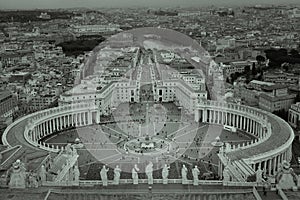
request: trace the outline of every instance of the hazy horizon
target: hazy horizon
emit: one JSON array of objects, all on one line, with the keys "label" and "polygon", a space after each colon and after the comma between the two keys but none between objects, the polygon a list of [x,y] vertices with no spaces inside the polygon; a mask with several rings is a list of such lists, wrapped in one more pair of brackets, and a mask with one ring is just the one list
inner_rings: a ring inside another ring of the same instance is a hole
[{"label": "hazy horizon", "polygon": [[110,8],[144,7],[175,7],[179,6],[181,7],[204,6],[233,6],[262,5],[267,4],[273,5],[281,4],[279,5],[295,4],[299,4],[299,0],[288,0],[284,1],[280,0],[250,0],[245,2],[237,0],[181,0],[118,0],[50,0],[52,1],[46,0],[0,0],[0,9],[44,9],[67,8],[85,7],[88,8]]}]

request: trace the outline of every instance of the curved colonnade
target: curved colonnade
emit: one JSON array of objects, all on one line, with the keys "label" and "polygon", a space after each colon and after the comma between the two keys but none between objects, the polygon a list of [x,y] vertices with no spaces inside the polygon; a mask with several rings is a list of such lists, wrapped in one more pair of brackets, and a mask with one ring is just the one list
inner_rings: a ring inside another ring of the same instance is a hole
[{"label": "curved colonnade", "polygon": [[95,106],[87,104],[76,104],[72,105],[68,105],[49,109],[40,111],[26,116],[16,121],[9,126],[8,126],[3,135],[2,139],[4,144],[11,146],[7,136],[10,134],[16,134],[16,128],[19,128],[18,124],[26,121],[25,127],[17,132],[23,132],[23,135],[28,144],[41,149],[52,152],[59,152],[60,150],[59,146],[50,145],[40,141],[44,137],[53,134],[54,132],[61,131],[67,128],[71,127],[75,127],[86,126],[91,124],[100,122],[100,113]]},{"label": "curved colonnade", "polygon": [[[234,104],[230,104],[213,101],[206,101],[198,105],[195,112],[195,121],[199,121],[214,124],[227,125],[235,127],[252,135],[255,139],[250,142],[247,142],[241,145],[226,145],[226,147],[220,149],[219,157],[223,166],[233,162],[240,161],[247,165],[255,171],[258,169],[264,170],[265,174],[273,177],[279,169],[281,163],[285,160],[290,161],[292,155],[291,150],[294,137],[293,131],[289,125],[282,119],[272,114],[255,108]],[[60,147],[40,142],[42,138],[69,127],[74,127],[84,126],[100,122],[100,113],[95,106],[87,104],[78,104],[76,105],[69,105],[45,110],[34,113],[17,120],[7,127],[2,137],[3,143],[10,146],[14,145],[18,142],[22,145],[30,146],[52,152],[60,152]],[[10,134],[23,134],[26,144],[22,144],[24,141],[12,141]],[[19,126],[22,122],[26,127]]]},{"label": "curved colonnade", "polygon": [[246,142],[241,145],[231,145],[227,144],[225,148],[220,149],[219,157],[225,167],[229,161],[232,165],[236,161],[240,161],[252,168],[253,172],[259,169],[263,170],[266,175],[273,177],[280,168],[281,163],[285,160],[289,162],[292,157],[292,144],[294,137],[293,129],[282,119],[275,115],[265,111],[251,107],[241,105],[211,101],[207,101],[197,106],[195,113],[195,120],[198,121],[214,124],[226,125],[234,127],[251,135],[255,138],[250,142]]}]

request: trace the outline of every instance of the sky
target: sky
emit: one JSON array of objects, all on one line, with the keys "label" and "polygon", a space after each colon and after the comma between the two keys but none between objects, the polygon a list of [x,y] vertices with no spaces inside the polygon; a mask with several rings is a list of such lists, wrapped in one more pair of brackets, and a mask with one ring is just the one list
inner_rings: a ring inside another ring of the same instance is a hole
[{"label": "sky", "polygon": [[64,8],[85,7],[89,8],[114,7],[131,7],[135,6],[142,7],[173,7],[180,6],[184,7],[199,6],[207,6],[211,5],[220,6],[248,5],[265,4],[280,4],[299,3],[299,0],[0,0],[0,9],[30,9],[41,8],[39,9],[48,8]]}]

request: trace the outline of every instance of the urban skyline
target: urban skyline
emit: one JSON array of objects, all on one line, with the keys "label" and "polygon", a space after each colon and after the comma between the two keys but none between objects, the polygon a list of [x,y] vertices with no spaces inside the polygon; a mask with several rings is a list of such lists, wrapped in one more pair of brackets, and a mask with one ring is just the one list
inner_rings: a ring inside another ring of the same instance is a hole
[{"label": "urban skyline", "polygon": [[122,0],[124,1],[116,0],[101,0],[100,2],[96,0],[89,0],[85,1],[81,0],[55,0],[51,1],[41,0],[25,0],[21,2],[17,0],[6,1],[4,0],[0,0],[0,9],[45,9],[68,8],[84,7],[91,8],[117,8],[140,7],[182,7],[205,6],[225,6],[223,7],[232,6],[240,6],[263,5],[276,5],[299,4],[299,0],[290,0],[282,2],[281,0],[253,0],[245,2],[234,0],[228,0],[224,1],[216,0],[203,0],[199,1],[195,0],[187,0],[183,1],[177,0],[154,0],[150,1],[142,0]]}]

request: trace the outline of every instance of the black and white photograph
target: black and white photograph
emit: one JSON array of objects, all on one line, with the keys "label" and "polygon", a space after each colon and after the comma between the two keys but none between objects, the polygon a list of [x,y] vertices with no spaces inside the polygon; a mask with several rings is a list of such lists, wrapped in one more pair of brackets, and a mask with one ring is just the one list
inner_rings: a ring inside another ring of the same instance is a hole
[{"label": "black and white photograph", "polygon": [[0,0],[0,200],[300,200],[300,0],[294,0],[132,0]]}]

